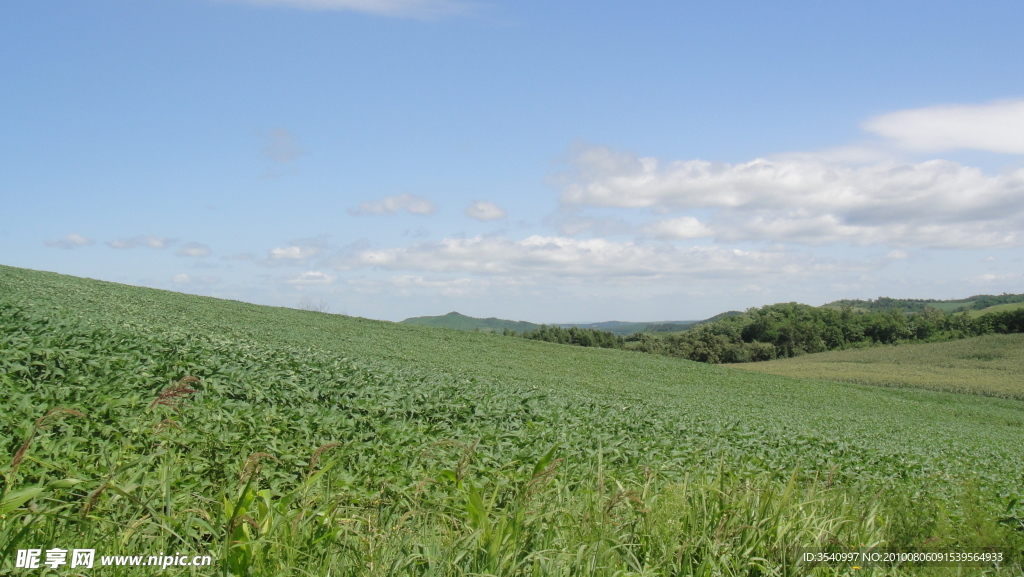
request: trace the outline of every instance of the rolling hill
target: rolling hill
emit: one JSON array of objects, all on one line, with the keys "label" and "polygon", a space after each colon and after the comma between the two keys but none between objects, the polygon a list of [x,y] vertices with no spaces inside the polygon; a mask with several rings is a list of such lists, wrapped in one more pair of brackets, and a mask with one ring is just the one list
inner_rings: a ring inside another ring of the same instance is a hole
[{"label": "rolling hill", "polygon": [[988,335],[948,342],[897,345],[825,352],[778,360],[730,365],[739,369],[771,374],[814,379],[828,379],[879,386],[902,387],[917,387],[956,392],[1008,397],[1024,400],[1024,335],[1020,334]]},{"label": "rolling hill", "polygon": [[440,328],[446,328],[467,331],[501,332],[505,329],[521,332],[532,330],[540,327],[540,325],[524,321],[516,321],[494,318],[473,318],[454,311],[440,316],[432,316],[414,317],[406,319],[400,322],[404,324]]},{"label": "rolling hill", "polygon": [[845,299],[827,303],[824,307],[839,309],[845,306],[850,306],[857,310],[862,310],[870,312],[885,312],[893,308],[905,312],[921,312],[927,306],[949,313],[968,311],[977,311],[998,305],[1018,303],[1024,303],[1024,294],[1005,294],[999,295],[976,295],[961,299],[944,300],[934,299],[897,299],[882,297],[873,300]]},{"label": "rolling hill", "polygon": [[[465,331],[500,332],[507,328],[520,333],[537,329],[542,325],[523,321],[516,321],[494,318],[477,318],[464,315],[453,311],[444,315],[407,318],[400,323],[405,324],[453,329]],[[696,321],[629,322],[616,321],[607,321],[594,323],[564,323],[551,325],[566,328],[575,327],[610,332],[620,336],[625,336],[639,332],[664,331],[675,331],[684,330],[697,323]]]},{"label": "rolling hill", "polygon": [[[287,575],[767,575],[848,574],[853,568],[807,566],[794,548],[876,544],[878,550],[983,551],[1003,555],[1000,564],[965,568],[957,574],[1016,574],[1024,547],[1019,475],[1024,468],[1024,404],[1015,400],[782,377],[617,350],[593,349],[220,300],[0,266],[0,436],[9,459],[1,463],[0,568],[13,573],[14,551],[37,547],[96,546],[98,556],[178,553],[213,557],[217,574]],[[885,575],[932,574],[926,566],[881,567]],[[137,575],[136,567],[106,567],[104,575]],[[210,568],[181,567],[178,574],[207,575]]]}]

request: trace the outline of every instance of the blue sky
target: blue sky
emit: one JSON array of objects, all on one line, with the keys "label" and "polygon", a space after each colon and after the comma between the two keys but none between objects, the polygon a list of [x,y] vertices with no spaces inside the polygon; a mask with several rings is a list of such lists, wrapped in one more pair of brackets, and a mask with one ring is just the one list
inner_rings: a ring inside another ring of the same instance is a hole
[{"label": "blue sky", "polygon": [[699,319],[727,310],[788,301],[820,304],[841,298],[907,297],[958,298],[981,293],[1024,292],[1024,34],[1024,3],[1007,2],[499,2],[448,0],[14,0],[0,5],[0,201],[0,263],[132,284],[282,306],[320,298],[335,312],[391,320],[449,312],[547,322]]}]

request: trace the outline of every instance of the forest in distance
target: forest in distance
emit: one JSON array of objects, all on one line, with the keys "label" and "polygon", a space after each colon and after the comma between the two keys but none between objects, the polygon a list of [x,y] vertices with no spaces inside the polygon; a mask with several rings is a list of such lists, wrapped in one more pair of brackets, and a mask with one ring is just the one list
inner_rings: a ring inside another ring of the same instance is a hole
[{"label": "forest in distance", "polygon": [[[974,297],[960,301],[910,300],[882,298],[872,301],[839,301],[820,307],[795,303],[781,303],[750,309],[742,313],[724,314],[680,332],[644,332],[623,336],[595,329],[544,325],[528,331],[519,332],[506,328],[501,334],[536,340],[588,347],[614,348],[676,357],[713,364],[766,361],[835,350],[902,343],[941,342],[989,334],[1024,333],[1024,295],[1005,294]],[[994,310],[979,315],[970,313],[1008,305],[1008,310]]]}]

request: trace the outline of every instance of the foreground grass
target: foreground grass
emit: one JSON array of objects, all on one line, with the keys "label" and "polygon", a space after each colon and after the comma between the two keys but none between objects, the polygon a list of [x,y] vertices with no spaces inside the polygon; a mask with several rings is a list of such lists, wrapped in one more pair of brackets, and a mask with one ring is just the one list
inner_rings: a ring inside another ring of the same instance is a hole
[{"label": "foreground grass", "polygon": [[762,373],[812,379],[826,379],[888,387],[915,387],[945,391],[1024,399],[1024,334],[1008,335],[989,335],[945,343],[913,344],[835,351],[766,362],[732,366],[739,369]]},{"label": "foreground grass", "polygon": [[[1020,401],[787,379],[659,357],[438,330],[207,299],[0,267],[0,434],[3,499],[0,505],[0,569],[11,571],[16,549],[97,546],[105,554],[145,555],[171,551],[215,556],[218,575],[768,575],[849,574],[852,568],[796,565],[795,547],[876,545],[906,550],[1003,550],[1008,558],[1001,566],[956,568],[884,567],[862,570],[857,574],[1019,574],[1024,433]],[[138,575],[139,568],[107,568],[102,574]]]}]

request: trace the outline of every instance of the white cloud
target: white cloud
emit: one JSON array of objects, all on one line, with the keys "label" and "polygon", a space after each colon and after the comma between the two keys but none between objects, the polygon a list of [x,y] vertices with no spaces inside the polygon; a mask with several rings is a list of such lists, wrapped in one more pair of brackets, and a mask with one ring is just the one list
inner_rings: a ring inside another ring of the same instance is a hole
[{"label": "white cloud", "polygon": [[500,219],[507,217],[506,212],[497,205],[491,202],[483,201],[478,201],[469,205],[465,210],[465,214],[471,218],[481,221],[488,221]]},{"label": "white cloud", "polygon": [[903,250],[894,250],[889,252],[886,256],[886,258],[894,260],[900,260],[909,258],[909,253]]},{"label": "white cloud", "polygon": [[999,283],[1012,284],[1019,283],[1020,279],[1024,277],[1024,275],[1018,273],[1014,274],[985,274],[968,279],[968,282],[974,285],[990,285]]},{"label": "white cloud", "polygon": [[811,158],[757,159],[742,164],[716,163],[699,160],[664,162],[654,158],[641,158],[600,148],[583,151],[576,159],[576,178],[562,189],[561,201],[568,207],[578,210],[595,207],[648,209],[663,213],[694,211],[712,212],[702,224],[682,218],[651,224],[646,231],[664,238],[712,235],[720,241],[784,241],[811,244],[846,242],[862,245],[880,244],[956,248],[1005,247],[1024,244],[1024,168],[989,177],[977,169],[941,159],[914,164],[890,162],[853,166]]},{"label": "white cloud", "polygon": [[570,236],[575,236],[585,232],[592,236],[607,237],[636,233],[636,227],[623,219],[608,217],[596,217],[580,214],[576,211],[562,211],[562,213],[548,219],[548,223],[557,226],[560,234]]},{"label": "white cloud", "polygon": [[267,135],[267,142],[262,151],[265,157],[272,161],[283,164],[288,163],[305,153],[298,144],[297,140],[293,133],[286,129],[278,128],[270,131]]},{"label": "white cloud", "polygon": [[45,241],[45,245],[49,247],[53,247],[65,249],[70,249],[83,246],[88,246],[94,244],[94,241],[79,234],[71,233],[56,241],[48,240]]},{"label": "white cloud", "polygon": [[202,244],[195,242],[189,242],[178,249],[176,253],[177,256],[191,257],[196,258],[208,256],[213,253],[210,248]]},{"label": "white cloud", "polygon": [[159,250],[165,249],[177,241],[174,239],[168,239],[150,235],[148,236],[138,236],[126,239],[119,239],[106,243],[109,247],[120,249],[127,249],[139,247],[146,247]]},{"label": "white cloud", "polygon": [[487,276],[580,278],[645,277],[656,279],[671,277],[770,276],[779,274],[796,275],[834,269],[835,265],[819,261],[806,255],[797,255],[780,250],[744,251],[713,246],[699,246],[684,248],[662,243],[648,244],[591,239],[582,240],[565,237],[547,237],[535,235],[521,240],[500,237],[448,238],[436,243],[426,243],[404,247],[355,251],[342,264],[342,268],[372,267],[388,270],[427,271],[438,273],[467,273]]},{"label": "white cloud", "polygon": [[669,240],[674,239],[692,239],[713,236],[713,232],[696,218],[689,216],[674,218],[657,221],[645,227],[642,231],[659,239]]},{"label": "white cloud", "polygon": [[284,281],[288,284],[297,285],[322,285],[331,284],[336,277],[320,271],[307,271],[291,279]]},{"label": "white cloud", "polygon": [[453,0],[235,0],[233,1],[261,5],[272,5],[314,10],[338,10],[355,11],[388,16],[413,17],[431,17],[458,14],[468,11],[470,7],[469,3]]},{"label": "white cloud", "polygon": [[442,296],[461,297],[470,294],[474,288],[482,288],[481,284],[488,287],[490,283],[468,278],[456,278],[452,279],[442,278],[426,278],[422,276],[408,275],[390,277],[389,282],[392,286],[403,289],[402,294],[410,294],[409,289],[424,289],[439,292]]},{"label": "white cloud", "polygon": [[945,105],[898,111],[878,116],[864,123],[864,129],[889,139],[906,149],[924,151],[942,151],[962,149],[969,149],[1012,154],[1024,154],[1024,99],[998,101],[977,105]]},{"label": "white cloud", "polygon": [[435,211],[436,205],[428,199],[407,193],[389,196],[377,201],[362,201],[357,209],[349,211],[350,213],[359,215],[378,214],[392,214],[403,211],[419,215],[429,215]]},{"label": "white cloud", "polygon": [[308,261],[323,255],[328,246],[326,239],[317,237],[289,241],[285,246],[279,246],[272,248],[266,258],[257,260],[256,264],[260,266],[277,266],[281,265],[306,267],[311,266]]},{"label": "white cloud", "polygon": [[273,260],[305,260],[317,255],[320,251],[319,247],[311,246],[306,246],[292,245],[284,247],[277,247],[271,250],[270,258]]}]

